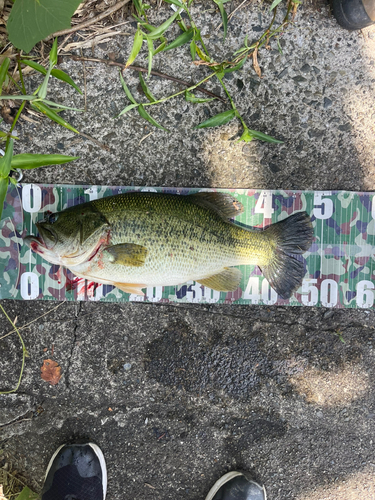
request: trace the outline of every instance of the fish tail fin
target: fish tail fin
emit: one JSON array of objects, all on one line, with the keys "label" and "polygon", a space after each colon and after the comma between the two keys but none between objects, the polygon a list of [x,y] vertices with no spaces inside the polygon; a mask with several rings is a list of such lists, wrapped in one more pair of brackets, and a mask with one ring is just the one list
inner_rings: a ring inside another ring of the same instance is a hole
[{"label": "fish tail fin", "polygon": [[299,212],[279,222],[272,225],[265,230],[274,248],[269,262],[261,267],[262,272],[272,288],[277,292],[280,297],[286,299],[290,298],[294,291],[301,285],[305,272],[304,263],[287,254],[302,254],[310,248],[313,238],[313,230],[311,220],[309,216],[306,212]]}]

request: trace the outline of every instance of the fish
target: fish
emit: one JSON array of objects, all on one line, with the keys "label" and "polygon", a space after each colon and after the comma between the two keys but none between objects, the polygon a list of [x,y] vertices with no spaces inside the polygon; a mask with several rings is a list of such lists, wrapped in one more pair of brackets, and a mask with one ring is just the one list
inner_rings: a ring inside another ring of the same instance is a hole
[{"label": "fish", "polygon": [[305,211],[298,212],[264,229],[244,227],[231,220],[244,211],[243,205],[229,194],[217,192],[202,192],[186,195],[145,192],[130,192],[99,199],[73,206],[56,213],[46,212],[44,219],[37,222],[38,236],[30,235],[24,238],[24,243],[50,263],[64,266],[77,276],[94,282],[112,285],[127,293],[144,295],[143,288],[161,286],[175,286],[191,280],[214,290],[226,292],[235,291],[239,286],[242,276],[239,265],[257,265],[271,286],[281,298],[288,299],[301,284],[305,274],[304,263],[296,259],[292,254],[301,254],[308,250],[313,240],[313,230],[310,217]]}]

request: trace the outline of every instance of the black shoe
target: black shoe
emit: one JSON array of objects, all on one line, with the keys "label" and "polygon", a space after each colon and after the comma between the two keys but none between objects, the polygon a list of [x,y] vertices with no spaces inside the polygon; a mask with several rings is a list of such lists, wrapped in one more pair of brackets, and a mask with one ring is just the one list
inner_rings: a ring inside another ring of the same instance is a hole
[{"label": "black shoe", "polygon": [[42,500],[105,500],[107,485],[107,474],[105,460],[102,452],[98,446],[92,443],[80,445],[64,445],[60,446],[51,459],[47,468],[45,481],[42,493]]},{"label": "black shoe", "polygon": [[356,30],[364,28],[375,23],[375,0],[332,0],[332,9],[334,15],[341,26],[349,30]]},{"label": "black shoe", "polygon": [[246,472],[242,472],[232,471],[221,477],[212,487],[205,500],[267,500],[265,488],[254,481],[250,478],[250,474]]}]

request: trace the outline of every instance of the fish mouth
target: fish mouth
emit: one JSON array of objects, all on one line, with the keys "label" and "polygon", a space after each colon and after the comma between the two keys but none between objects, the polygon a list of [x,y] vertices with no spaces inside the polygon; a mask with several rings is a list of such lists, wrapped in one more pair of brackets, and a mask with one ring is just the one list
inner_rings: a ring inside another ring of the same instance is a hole
[{"label": "fish mouth", "polygon": [[23,238],[24,243],[28,246],[36,253],[44,253],[42,249],[47,249],[46,245],[42,237],[40,235],[39,237],[32,235],[30,235]]},{"label": "fish mouth", "polygon": [[33,252],[40,254],[44,254],[45,252],[53,249],[57,242],[57,238],[55,234],[49,229],[41,226],[37,223],[36,224],[39,230],[39,236],[31,235],[27,236],[23,239],[25,244],[30,247]]},{"label": "fish mouth", "polygon": [[53,249],[57,242],[57,237],[55,233],[50,229],[46,227],[39,222],[37,222],[36,225],[39,231],[39,237],[35,239],[44,247],[49,250]]}]

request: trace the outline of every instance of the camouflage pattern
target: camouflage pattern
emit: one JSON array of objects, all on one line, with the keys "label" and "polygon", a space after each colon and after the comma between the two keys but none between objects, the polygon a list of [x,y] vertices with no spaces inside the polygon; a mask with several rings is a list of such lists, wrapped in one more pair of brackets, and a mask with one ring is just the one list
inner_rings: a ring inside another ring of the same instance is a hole
[{"label": "camouflage pattern", "polygon": [[218,292],[192,282],[173,287],[147,288],[145,297],[125,293],[109,285],[99,285],[79,280],[66,269],[46,262],[23,244],[22,238],[28,234],[37,234],[35,223],[47,211],[59,211],[71,206],[97,198],[130,191],[144,190],[185,195],[201,191],[217,191],[212,189],[119,187],[96,186],[45,185],[24,184],[19,187],[9,186],[0,227],[0,298],[59,300],[96,300],[112,302],[142,301],[155,302],[177,302],[279,305],[373,308],[375,292],[374,258],[375,254],[375,193],[333,192],[269,191],[241,189],[217,190],[230,193],[244,205],[244,213],[236,218],[236,223],[247,226],[265,227],[286,217],[297,211],[306,210],[311,216],[314,228],[314,241],[308,252],[299,257],[306,265],[306,275],[302,285],[290,299],[283,300],[271,289],[258,268],[253,266],[241,266],[243,277],[240,287],[234,292]]}]

